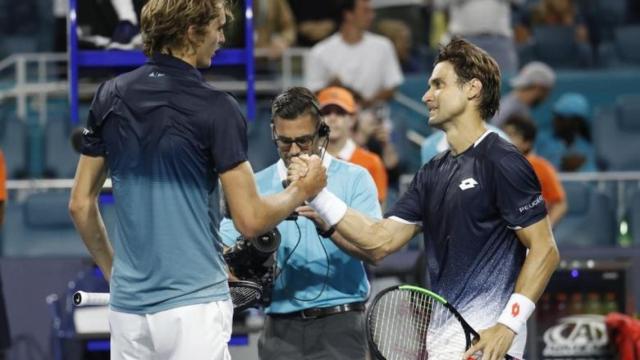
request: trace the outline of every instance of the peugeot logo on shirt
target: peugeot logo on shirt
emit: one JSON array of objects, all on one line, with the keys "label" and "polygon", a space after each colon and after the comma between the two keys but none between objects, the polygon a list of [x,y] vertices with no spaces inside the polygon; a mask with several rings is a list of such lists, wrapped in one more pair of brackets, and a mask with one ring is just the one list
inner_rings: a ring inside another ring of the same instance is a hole
[{"label": "peugeot logo on shirt", "polygon": [[475,179],[471,178],[466,178],[468,179],[464,179],[459,185],[460,189],[464,191],[475,187],[478,183]]}]

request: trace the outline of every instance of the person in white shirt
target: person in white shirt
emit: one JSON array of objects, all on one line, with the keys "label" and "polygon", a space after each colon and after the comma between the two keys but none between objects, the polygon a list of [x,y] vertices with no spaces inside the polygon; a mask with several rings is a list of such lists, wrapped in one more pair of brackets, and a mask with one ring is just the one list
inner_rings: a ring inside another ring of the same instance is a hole
[{"label": "person in white shirt", "polygon": [[349,87],[359,94],[363,99],[362,106],[367,107],[380,102],[385,102],[393,97],[396,88],[403,82],[404,78],[392,43],[387,38],[368,32],[374,17],[374,13],[369,0],[345,0],[341,10],[341,23],[339,31],[316,45],[312,48],[305,66],[305,84],[311,91],[317,91],[331,85],[336,85]]},{"label": "person in white shirt", "polygon": [[502,75],[514,75],[519,68],[518,59],[511,23],[511,5],[523,5],[524,0],[433,0],[436,8],[448,10],[449,16],[448,35],[462,37],[486,51],[495,59],[499,66]]}]

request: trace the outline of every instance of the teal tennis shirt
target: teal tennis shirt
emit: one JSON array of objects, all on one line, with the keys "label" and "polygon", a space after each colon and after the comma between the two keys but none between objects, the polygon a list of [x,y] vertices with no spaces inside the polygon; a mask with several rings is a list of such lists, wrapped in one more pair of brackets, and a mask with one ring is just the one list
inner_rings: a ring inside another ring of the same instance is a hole
[{"label": "teal tennis shirt", "polygon": [[[112,181],[117,219],[115,231],[109,234],[115,254],[110,285],[112,309],[123,312],[147,314],[182,306],[229,299],[229,291],[221,251],[222,245],[209,215],[209,195],[216,189],[218,174],[233,168],[247,159],[246,122],[236,102],[231,96],[208,85],[196,69],[174,57],[157,54],[146,64],[101,85],[93,100],[82,149],[84,155],[105,157]],[[215,206],[213,212],[220,210]]]}]

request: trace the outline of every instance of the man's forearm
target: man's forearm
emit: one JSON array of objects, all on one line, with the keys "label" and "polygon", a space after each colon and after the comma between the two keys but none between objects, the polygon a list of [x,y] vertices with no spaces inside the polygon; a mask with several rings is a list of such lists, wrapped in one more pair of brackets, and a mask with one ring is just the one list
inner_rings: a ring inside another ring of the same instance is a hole
[{"label": "man's forearm", "polygon": [[553,228],[562,218],[565,214],[568,208],[566,200],[554,204],[549,207],[548,212],[549,220],[552,227]]},{"label": "man's forearm", "polygon": [[366,255],[370,262],[375,263],[379,261],[386,256],[396,251],[406,244],[418,231],[419,227],[415,225],[402,224],[390,219],[372,219],[352,209],[348,209],[345,215],[340,222],[336,225],[336,229],[341,235],[361,252]]},{"label": "man's forearm", "polygon": [[97,202],[72,211],[72,217],[76,227],[87,249],[95,262],[104,274],[106,280],[109,281],[113,262],[113,250],[109,241],[107,233],[101,216],[98,207]]},{"label": "man's forearm", "polygon": [[350,255],[368,263],[372,265],[375,265],[377,261],[372,255],[372,253],[361,249],[348,240],[343,237],[337,230],[331,237],[331,240],[341,249],[346,252]]},{"label": "man's forearm", "polygon": [[557,267],[559,262],[559,254],[557,248],[552,244],[547,245],[540,245],[531,247],[516,282],[515,292],[525,296],[535,303],[544,291],[548,283],[550,278]]}]

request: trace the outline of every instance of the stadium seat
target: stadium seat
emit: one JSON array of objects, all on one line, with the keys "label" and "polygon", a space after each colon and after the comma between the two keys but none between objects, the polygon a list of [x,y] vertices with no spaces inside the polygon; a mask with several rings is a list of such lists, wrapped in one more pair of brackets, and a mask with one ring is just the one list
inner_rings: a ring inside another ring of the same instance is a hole
[{"label": "stadium seat", "polygon": [[617,241],[616,232],[615,212],[613,208],[611,200],[604,194],[598,191],[591,185],[579,182],[565,182],[564,185],[567,197],[568,205],[568,210],[565,216],[557,225],[554,229],[554,235],[559,246],[613,246]]},{"label": "stadium seat", "polygon": [[632,241],[633,245],[637,247],[640,246],[640,189],[637,189],[634,195],[631,196],[626,211],[626,217],[628,224],[628,230],[632,237]]},{"label": "stadium seat", "polygon": [[73,178],[75,173],[76,168],[79,155],[72,149],[69,137],[70,133],[69,122],[61,118],[50,118],[45,126],[44,134],[45,148],[45,173],[48,177],[61,178]]},{"label": "stadium seat", "polygon": [[555,68],[583,68],[592,66],[593,60],[592,45],[576,42],[575,37],[575,27],[553,26],[537,26],[533,28],[533,39],[532,43],[521,48],[520,51],[521,62],[525,63],[529,61],[536,60],[542,61]]},{"label": "stadium seat", "polygon": [[599,164],[607,170],[621,171],[630,170],[640,170],[640,158],[638,155],[637,147],[631,145],[639,143],[640,137],[640,94],[620,96],[616,101],[614,108],[603,108],[597,111],[594,119],[593,128],[594,142],[596,149],[596,154]]},{"label": "stadium seat", "polygon": [[631,25],[615,28],[612,40],[601,44],[598,49],[598,62],[601,66],[610,68],[615,67],[631,67],[640,65],[640,25]]},{"label": "stadium seat", "polygon": [[5,158],[7,170],[7,175],[9,179],[24,178],[27,174],[27,148],[26,144],[27,138],[27,125],[15,116],[9,116],[6,120],[4,128],[5,127],[2,138],[0,138],[0,147],[3,151]]},{"label": "stadium seat", "polygon": [[33,257],[42,256],[75,256],[84,257],[89,256],[80,238],[75,229],[68,212],[69,190],[61,191],[53,190],[49,191],[30,194],[24,202],[11,201],[6,212],[6,220],[3,239],[4,255],[9,256]]}]

